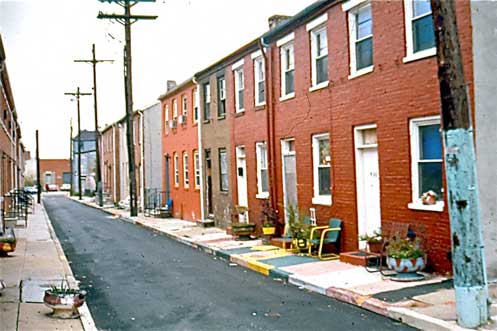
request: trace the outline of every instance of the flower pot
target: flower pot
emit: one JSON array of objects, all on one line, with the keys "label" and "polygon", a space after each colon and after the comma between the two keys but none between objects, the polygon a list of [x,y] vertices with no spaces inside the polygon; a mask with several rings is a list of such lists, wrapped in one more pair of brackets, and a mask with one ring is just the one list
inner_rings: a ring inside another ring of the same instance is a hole
[{"label": "flower pot", "polygon": [[387,263],[388,267],[398,273],[411,273],[423,270],[426,265],[426,256],[415,258],[396,258],[388,256],[387,259]]},{"label": "flower pot", "polygon": [[274,235],[275,233],[276,228],[274,227],[269,227],[265,226],[267,227],[262,227],[263,233],[265,235]]},{"label": "flower pot", "polygon": [[294,238],[296,239],[292,239],[292,241],[293,247],[297,248],[301,250],[308,249],[309,245],[308,240],[304,238]]},{"label": "flower pot", "polygon": [[231,229],[232,229],[232,233],[237,236],[243,238],[247,238],[252,234],[255,229],[255,224],[232,224]]},{"label": "flower pot", "polygon": [[80,317],[77,309],[83,305],[85,301],[86,295],[86,291],[75,291],[75,293],[65,294],[55,294],[50,290],[46,290],[43,300],[46,306],[53,309],[52,317],[63,319],[68,319]]},{"label": "flower pot", "polygon": [[373,241],[366,243],[368,244],[369,252],[372,253],[379,254],[382,252],[383,248],[383,241]]}]

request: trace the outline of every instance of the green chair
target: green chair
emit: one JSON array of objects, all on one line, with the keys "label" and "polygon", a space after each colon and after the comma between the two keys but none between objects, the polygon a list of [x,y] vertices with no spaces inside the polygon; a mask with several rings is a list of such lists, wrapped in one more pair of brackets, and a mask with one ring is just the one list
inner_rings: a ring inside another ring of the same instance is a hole
[{"label": "green chair", "polygon": [[312,252],[313,247],[318,246],[317,257],[322,260],[330,260],[339,258],[338,254],[331,253],[323,254],[323,246],[330,243],[335,244],[338,253],[339,252],[340,234],[342,227],[343,222],[339,219],[331,218],[328,226],[321,226],[313,227],[310,234],[308,255],[313,257]]}]

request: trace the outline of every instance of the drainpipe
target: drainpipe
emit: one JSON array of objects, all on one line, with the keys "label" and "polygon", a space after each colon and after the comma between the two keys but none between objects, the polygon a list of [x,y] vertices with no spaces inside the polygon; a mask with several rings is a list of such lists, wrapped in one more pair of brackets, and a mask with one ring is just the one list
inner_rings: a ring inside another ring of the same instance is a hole
[{"label": "drainpipe", "polygon": [[196,86],[197,92],[197,96],[198,94],[197,100],[199,104],[198,121],[198,146],[199,164],[200,186],[200,201],[201,221],[203,222],[205,221],[204,200],[204,188],[203,165],[203,161],[202,136],[202,122],[200,118],[201,114],[200,107],[200,102],[199,98],[200,94],[200,86],[195,77],[192,77],[192,81]]},{"label": "drainpipe", "polygon": [[113,201],[114,203],[117,202],[117,187],[116,182],[117,178],[116,171],[116,148],[115,129],[115,125],[116,124],[112,125],[112,132],[113,152],[112,154],[113,158]]},{"label": "drainpipe", "polygon": [[144,157],[144,138],[143,113],[142,109],[138,112],[140,116],[140,128],[141,130],[139,139],[140,145],[140,165],[141,163],[140,170],[140,206],[142,211],[144,211]]},{"label": "drainpipe", "polygon": [[270,45],[266,43],[262,36],[259,41],[259,47],[263,56],[266,76],[265,81],[266,114],[266,124],[267,146],[267,159],[269,170],[268,174],[269,178],[268,182],[269,186],[269,196],[270,204],[273,209],[277,210],[277,197],[275,181],[275,157],[274,152],[275,148],[274,141],[274,114],[273,109],[274,109],[272,88],[272,84],[268,83],[273,79],[272,71],[270,70],[272,67],[267,59],[270,59],[271,53],[267,54],[265,48],[269,49],[271,52]]}]

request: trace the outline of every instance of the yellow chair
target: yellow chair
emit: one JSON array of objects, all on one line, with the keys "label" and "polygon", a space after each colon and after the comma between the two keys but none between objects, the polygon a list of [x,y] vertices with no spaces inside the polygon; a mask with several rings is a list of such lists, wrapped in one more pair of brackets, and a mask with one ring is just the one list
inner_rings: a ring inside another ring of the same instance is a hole
[{"label": "yellow chair", "polygon": [[337,251],[339,253],[340,234],[342,227],[343,222],[339,219],[331,218],[328,226],[321,226],[313,227],[310,234],[308,255],[313,257],[312,251],[313,247],[318,246],[318,251],[317,255],[319,259],[324,260],[330,260],[339,258],[339,254],[330,253],[324,254],[322,252],[324,244],[332,243],[336,245]]}]

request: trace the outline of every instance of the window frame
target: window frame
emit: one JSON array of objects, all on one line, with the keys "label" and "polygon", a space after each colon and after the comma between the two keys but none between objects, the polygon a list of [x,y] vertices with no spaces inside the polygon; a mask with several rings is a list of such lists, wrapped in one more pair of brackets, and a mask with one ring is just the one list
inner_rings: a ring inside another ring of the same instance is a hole
[{"label": "window frame", "polygon": [[177,101],[175,98],[173,101],[172,109],[173,107],[173,119],[176,119],[177,121],[178,116],[178,112]]},{"label": "window frame", "polygon": [[182,98],[182,114],[186,119],[188,107],[188,100],[186,95],[183,95]]},{"label": "window frame", "polygon": [[[261,54],[253,60],[254,74],[254,102],[256,107],[259,106],[263,106],[266,104],[265,95],[265,88],[266,78],[264,58]],[[259,98],[259,86],[260,82],[264,84],[263,95],[264,100],[262,102]],[[260,79],[259,74],[262,73],[262,79]],[[260,73],[258,69],[262,70]]]},{"label": "window frame", "polygon": [[[257,191],[256,198],[261,199],[265,199],[269,198],[269,169],[267,163],[267,145],[265,141],[261,142],[256,142],[256,157],[257,179]],[[265,170],[262,166],[262,147],[264,147],[266,163],[266,167],[265,167],[268,185],[268,191],[262,191],[262,170]]]},{"label": "window frame", "polygon": [[218,105],[217,114],[218,119],[224,119],[226,116],[226,80],[224,75],[220,75],[222,76],[218,76],[216,80],[217,88]]},{"label": "window frame", "polygon": [[[238,113],[243,113],[245,110],[245,102],[244,93],[245,91],[244,86],[245,84],[244,79],[244,75],[243,66],[239,66],[241,67],[238,67],[233,70],[234,78],[234,82],[235,90],[234,88],[235,96],[235,112]],[[242,99],[242,103],[244,103],[240,105],[240,93],[241,91],[243,97]]]},{"label": "window frame", "polygon": [[[327,14],[326,14],[319,17],[313,21],[307,24],[306,28],[309,33],[310,42],[311,62],[311,85],[308,91],[313,91],[329,86],[329,55],[327,23]],[[328,59],[328,64],[326,70],[327,78],[324,82],[317,83],[317,61],[325,57],[325,55]],[[317,36],[321,34],[322,32],[326,37],[326,54],[317,55],[318,50],[317,45]]]},{"label": "window frame", "polygon": [[[419,185],[419,170],[418,168],[420,160],[419,142],[420,144],[419,127],[438,124],[441,128],[441,119],[439,115],[432,116],[420,117],[410,119],[409,125],[410,129],[410,141],[411,171],[411,201],[408,205],[408,208],[412,209],[442,212],[445,204],[443,199],[438,201],[433,205],[423,205],[420,198]],[[442,166],[442,178],[443,176],[443,148],[442,150],[442,159],[435,159],[430,162],[441,162]]]},{"label": "window frame", "polygon": [[185,151],[184,151],[182,156],[183,166],[183,185],[185,189],[189,188],[189,164],[188,153]]},{"label": "window frame", "polygon": [[[226,148],[219,148],[218,151],[218,156],[219,176],[219,188],[221,192],[228,192],[229,188],[229,181],[228,172],[229,170],[227,150]],[[222,155],[223,155],[224,153],[226,167],[225,172],[224,174],[222,170],[221,154]],[[228,183],[226,188],[223,187],[223,175],[227,176]]]},{"label": "window frame", "polygon": [[350,74],[347,79],[352,79],[365,74],[372,72],[374,69],[374,44],[372,47],[372,53],[373,63],[369,66],[359,69],[357,69],[357,50],[356,46],[358,42],[363,41],[370,38],[372,39],[374,35],[373,26],[372,29],[373,32],[369,35],[360,39],[357,39],[357,30],[358,26],[357,21],[357,15],[359,11],[369,6],[371,13],[372,26],[374,24],[374,20],[372,14],[372,7],[370,1],[364,1],[347,10],[348,21],[349,31],[349,54]]},{"label": "window frame", "polygon": [[211,111],[210,107],[211,103],[211,95],[210,82],[205,82],[207,83],[202,84],[203,90],[203,120],[208,122],[211,118]]},{"label": "window frame", "polygon": [[[331,145],[330,134],[327,132],[312,135],[312,155],[313,167],[312,165],[313,173],[313,191],[312,204],[316,205],[320,205],[331,206],[332,202],[332,194],[331,189],[332,185],[331,166]],[[330,174],[330,195],[323,195],[319,193],[319,169],[324,167],[329,168]],[[329,154],[330,160],[328,166],[323,166],[319,164],[319,142],[323,140],[328,140],[330,148]]]},{"label": "window frame", "polygon": [[193,123],[198,123],[199,114],[200,102],[199,90],[200,90],[198,85],[196,85],[196,86],[193,90],[192,95],[193,93],[193,115],[192,113],[193,119]]},{"label": "window frame", "polygon": [[200,189],[200,181],[201,177],[200,170],[200,155],[197,149],[193,151],[194,159],[194,169],[195,181],[194,183],[195,189]]},{"label": "window frame", "polygon": [[169,106],[167,103],[164,108],[165,116],[165,121],[164,119],[165,125],[165,134],[168,134],[169,130]]},{"label": "window frame", "polygon": [[[404,0],[405,26],[406,50],[406,55],[403,59],[404,64],[405,63],[433,56],[437,54],[436,46],[420,51],[414,52],[414,39],[413,30],[414,10],[412,0]],[[431,15],[432,11],[429,13],[424,16]],[[417,19],[421,17],[416,17]]]},{"label": "window frame", "polygon": [[[280,94],[281,94],[280,101],[283,101],[295,97],[295,61],[294,44],[293,39],[280,47],[280,75],[281,73]],[[292,71],[293,71],[293,91],[289,93],[286,93],[286,73]],[[293,64],[289,67],[286,55],[287,51],[289,51],[293,60]]]},{"label": "window frame", "polygon": [[178,153],[175,152],[173,155],[173,162],[174,180],[174,185],[175,187],[179,187],[179,180],[180,182],[179,175],[179,167],[178,162],[179,164],[179,158]]}]

